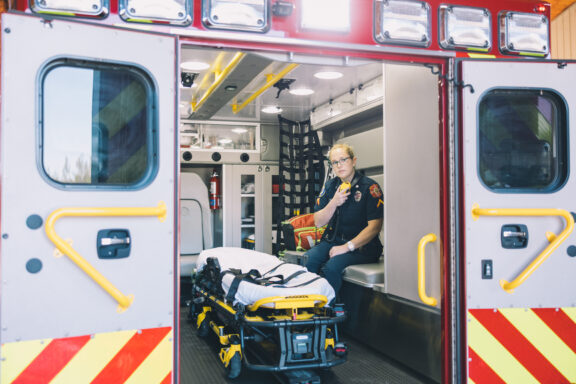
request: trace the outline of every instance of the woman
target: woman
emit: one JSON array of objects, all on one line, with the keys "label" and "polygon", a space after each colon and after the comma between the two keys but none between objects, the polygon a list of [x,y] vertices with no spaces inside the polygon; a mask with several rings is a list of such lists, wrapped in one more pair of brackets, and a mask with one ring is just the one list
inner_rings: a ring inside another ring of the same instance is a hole
[{"label": "woman", "polygon": [[[354,155],[353,149],[348,144],[336,144],[330,150],[328,156],[336,176],[326,182],[316,202],[314,217],[316,227],[328,225],[320,242],[306,253],[308,257],[306,267],[310,272],[319,273],[320,271],[332,286],[337,294],[342,283],[342,271],[349,265],[357,264],[376,263],[382,252],[382,245],[378,237],[382,227],[383,217],[383,199],[380,187],[374,180],[356,173],[355,168],[357,159]],[[339,188],[345,182],[351,183],[350,187]]]}]

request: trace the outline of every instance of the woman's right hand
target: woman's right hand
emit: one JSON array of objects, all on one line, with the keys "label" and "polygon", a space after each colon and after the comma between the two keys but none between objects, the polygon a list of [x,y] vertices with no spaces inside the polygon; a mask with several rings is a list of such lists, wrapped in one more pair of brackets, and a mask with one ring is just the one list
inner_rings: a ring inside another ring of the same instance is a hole
[{"label": "woman's right hand", "polygon": [[333,201],[337,208],[338,207],[345,203],[348,198],[350,194],[350,190],[349,189],[343,190],[338,189],[334,195],[331,201],[332,203]]}]

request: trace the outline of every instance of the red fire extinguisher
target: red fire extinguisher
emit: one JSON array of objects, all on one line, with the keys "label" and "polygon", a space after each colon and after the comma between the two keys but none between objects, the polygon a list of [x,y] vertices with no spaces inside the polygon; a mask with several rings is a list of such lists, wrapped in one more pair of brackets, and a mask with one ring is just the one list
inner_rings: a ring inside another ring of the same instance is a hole
[{"label": "red fire extinguisher", "polygon": [[220,177],[215,168],[210,179],[210,193],[209,197],[210,203],[210,209],[216,210],[221,208],[221,184]]}]

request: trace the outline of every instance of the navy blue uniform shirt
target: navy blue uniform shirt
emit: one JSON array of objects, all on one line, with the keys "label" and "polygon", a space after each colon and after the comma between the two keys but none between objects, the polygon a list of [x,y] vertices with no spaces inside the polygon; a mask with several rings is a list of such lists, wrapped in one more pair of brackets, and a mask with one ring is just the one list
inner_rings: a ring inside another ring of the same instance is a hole
[{"label": "navy blue uniform shirt", "polygon": [[[323,240],[331,239],[335,237],[337,243],[343,243],[352,239],[358,235],[367,225],[369,220],[379,219],[383,218],[383,198],[380,186],[371,178],[364,176],[360,176],[358,182],[351,186],[351,192],[345,203],[338,208],[334,215],[340,215],[339,219],[335,220],[335,216],[331,219],[323,236]],[[324,208],[333,197],[342,182],[339,178],[335,177],[327,181],[316,202],[315,208],[315,212]],[[373,246],[382,246],[377,235],[369,244]]]}]

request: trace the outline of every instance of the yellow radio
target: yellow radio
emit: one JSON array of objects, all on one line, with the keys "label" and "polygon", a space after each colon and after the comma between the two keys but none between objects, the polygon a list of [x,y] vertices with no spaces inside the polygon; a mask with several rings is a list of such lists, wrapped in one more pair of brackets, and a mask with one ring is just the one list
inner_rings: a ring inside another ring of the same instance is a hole
[{"label": "yellow radio", "polygon": [[351,186],[352,185],[348,182],[344,182],[340,185],[339,190],[342,191],[350,190]]}]

